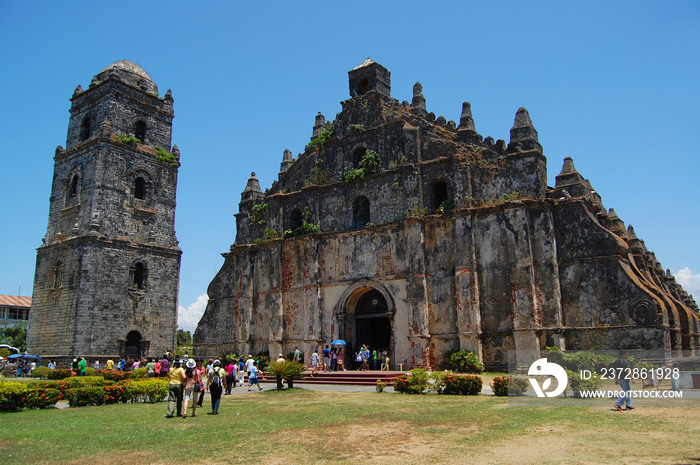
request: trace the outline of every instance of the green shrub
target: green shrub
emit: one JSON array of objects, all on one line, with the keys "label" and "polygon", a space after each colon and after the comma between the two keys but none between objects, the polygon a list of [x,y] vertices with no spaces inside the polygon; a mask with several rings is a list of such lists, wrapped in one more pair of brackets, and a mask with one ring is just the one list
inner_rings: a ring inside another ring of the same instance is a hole
[{"label": "green shrub", "polygon": [[52,407],[57,403],[61,394],[60,389],[51,388],[47,388],[35,385],[31,385],[27,387],[25,398],[25,407],[30,409],[39,408],[43,409]]},{"label": "green shrub", "polygon": [[52,371],[47,367],[38,367],[33,370],[32,375],[33,378],[37,378],[46,379],[48,378],[48,374]]},{"label": "green shrub", "polygon": [[518,396],[526,392],[529,386],[529,383],[526,379],[503,376],[501,377],[494,377],[491,386],[496,396]]},{"label": "green shrub", "polygon": [[86,387],[73,388],[66,391],[66,396],[70,407],[74,407],[96,405],[101,405],[105,403],[105,389],[101,386],[92,386]]},{"label": "green shrub", "polygon": [[104,386],[105,395],[104,400],[104,404],[126,403],[129,399],[127,389],[125,384],[116,384]]},{"label": "green shrub", "polygon": [[131,379],[131,372],[127,372],[115,370],[99,370],[96,374],[103,377],[105,380],[120,381]]},{"label": "green shrub", "polygon": [[568,384],[572,391],[575,398],[582,398],[581,393],[583,391],[593,391],[599,388],[601,383],[601,379],[592,376],[590,379],[582,379],[580,375],[580,371],[576,371],[566,370],[568,380]]},{"label": "green shrub", "polygon": [[394,382],[394,390],[397,392],[404,393],[408,393],[409,391],[409,376],[404,374],[405,375],[400,375]]},{"label": "green shrub", "polygon": [[429,381],[432,386],[431,389],[432,390],[439,394],[442,393],[445,387],[446,380],[448,373],[441,371],[435,371],[430,374],[430,379]]},{"label": "green shrub", "polygon": [[140,380],[145,378],[147,371],[147,367],[142,367],[144,368],[138,368],[130,372],[131,374],[131,378],[135,380]]},{"label": "green shrub", "polygon": [[47,379],[56,380],[62,380],[60,379],[70,378],[72,375],[71,370],[67,369],[53,369],[55,370],[50,370],[50,371],[47,376]]},{"label": "green shrub", "polygon": [[377,379],[376,384],[376,391],[380,393],[383,392],[387,385],[387,382]]},{"label": "green shrub", "polygon": [[445,387],[442,394],[453,395],[477,395],[482,391],[483,383],[481,377],[473,375],[458,375],[450,374],[445,379]]},{"label": "green shrub", "polygon": [[445,369],[460,373],[473,373],[478,374],[484,372],[484,365],[479,361],[477,356],[474,352],[462,349],[463,350],[449,351],[445,354],[443,361],[440,366]]},{"label": "green shrub", "polygon": [[16,411],[21,409],[25,406],[27,386],[25,383],[17,382],[0,382],[0,411],[7,412]]},{"label": "green shrub", "polygon": [[399,392],[413,394],[421,394],[427,390],[429,386],[430,374],[424,369],[417,368],[412,370],[409,375],[402,375],[398,377],[394,384],[394,391]]},{"label": "green shrub", "polygon": [[134,402],[151,402],[153,403],[163,401],[168,394],[169,390],[169,381],[166,379],[161,379],[151,378],[145,380],[129,382],[123,384],[128,398]]}]

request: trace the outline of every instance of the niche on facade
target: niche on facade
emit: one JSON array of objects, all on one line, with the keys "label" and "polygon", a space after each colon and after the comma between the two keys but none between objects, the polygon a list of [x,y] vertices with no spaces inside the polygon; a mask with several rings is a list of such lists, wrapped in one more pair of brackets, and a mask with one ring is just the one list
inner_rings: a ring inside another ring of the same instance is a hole
[{"label": "niche on facade", "polygon": [[353,223],[355,228],[361,228],[370,222],[370,203],[367,197],[361,196],[355,200],[353,208]]}]

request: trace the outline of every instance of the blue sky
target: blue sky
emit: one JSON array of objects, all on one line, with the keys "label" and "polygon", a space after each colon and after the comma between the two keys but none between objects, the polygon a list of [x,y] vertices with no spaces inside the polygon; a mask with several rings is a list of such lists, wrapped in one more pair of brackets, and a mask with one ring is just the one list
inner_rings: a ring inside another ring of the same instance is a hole
[{"label": "blue sky", "polygon": [[171,88],[175,102],[173,141],[181,150],[175,229],[183,251],[180,288],[180,327],[193,330],[206,302],[206,290],[235,238],[235,214],[249,174],[255,170],[264,190],[276,179],[284,149],[303,152],[319,110],[331,121],[348,95],[347,72],[370,57],[392,72],[392,96],[411,101],[413,83],[421,81],[429,110],[459,122],[462,101],[470,101],[478,133],[507,141],[516,111],[521,105],[529,111],[548,160],[548,182],[552,186],[566,156],[572,157],[578,170],[601,195],[605,206],[614,210],[693,294],[700,297],[700,208],[696,191],[700,174],[700,85],[700,1],[506,2],[186,2],[176,1],[66,2],[2,1],[0,5],[0,216],[0,294],[31,295],[37,247],[46,231],[55,146],[65,144],[71,96],[78,83],[86,88],[95,74],[116,60],[129,59],[148,71],[162,93]]}]

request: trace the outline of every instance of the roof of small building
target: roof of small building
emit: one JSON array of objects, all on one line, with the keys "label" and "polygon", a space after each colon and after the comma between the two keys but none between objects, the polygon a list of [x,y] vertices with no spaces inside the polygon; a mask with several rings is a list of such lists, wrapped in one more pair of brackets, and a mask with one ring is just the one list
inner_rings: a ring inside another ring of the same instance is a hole
[{"label": "roof of small building", "polygon": [[103,81],[109,78],[116,78],[130,85],[141,89],[150,93],[158,94],[158,87],[149,75],[138,65],[128,60],[120,60],[106,67],[95,76],[94,80]]},{"label": "roof of small building", "polygon": [[32,297],[21,296],[5,295],[0,295],[0,306],[28,307],[27,308],[31,307]]}]

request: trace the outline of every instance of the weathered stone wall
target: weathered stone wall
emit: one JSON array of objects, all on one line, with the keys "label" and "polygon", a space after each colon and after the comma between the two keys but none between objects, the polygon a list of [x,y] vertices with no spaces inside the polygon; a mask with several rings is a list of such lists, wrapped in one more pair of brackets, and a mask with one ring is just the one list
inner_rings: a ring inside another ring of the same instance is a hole
[{"label": "weathered stone wall", "polygon": [[[351,99],[341,102],[343,109],[329,126],[322,114],[317,115],[311,142],[295,161],[285,150],[278,181],[263,193],[253,173],[238,204],[236,241],[225,255],[224,265],[209,287],[210,301],[194,335],[196,354],[207,355],[268,351],[273,355],[299,345],[309,355],[317,345],[339,338],[346,340],[350,351],[369,339],[386,341],[394,366],[434,366],[446,350],[462,348],[474,350],[490,368],[504,369],[511,350],[536,351],[548,346],[579,349],[634,348],[696,351],[700,348],[698,307],[615,215],[605,209],[599,196],[567,159],[554,189],[546,185],[546,161],[527,110],[517,110],[509,144],[480,136],[475,130],[470,105],[464,102],[459,125],[427,112],[420,83],[413,87],[413,103],[396,101],[388,93],[390,73],[370,60],[350,72]],[[347,173],[361,166],[362,154],[371,149],[382,157],[378,169],[351,183]],[[357,207],[364,198],[370,213]],[[390,334],[381,333],[387,320]],[[368,295],[377,297],[370,303],[363,300]]]}]

